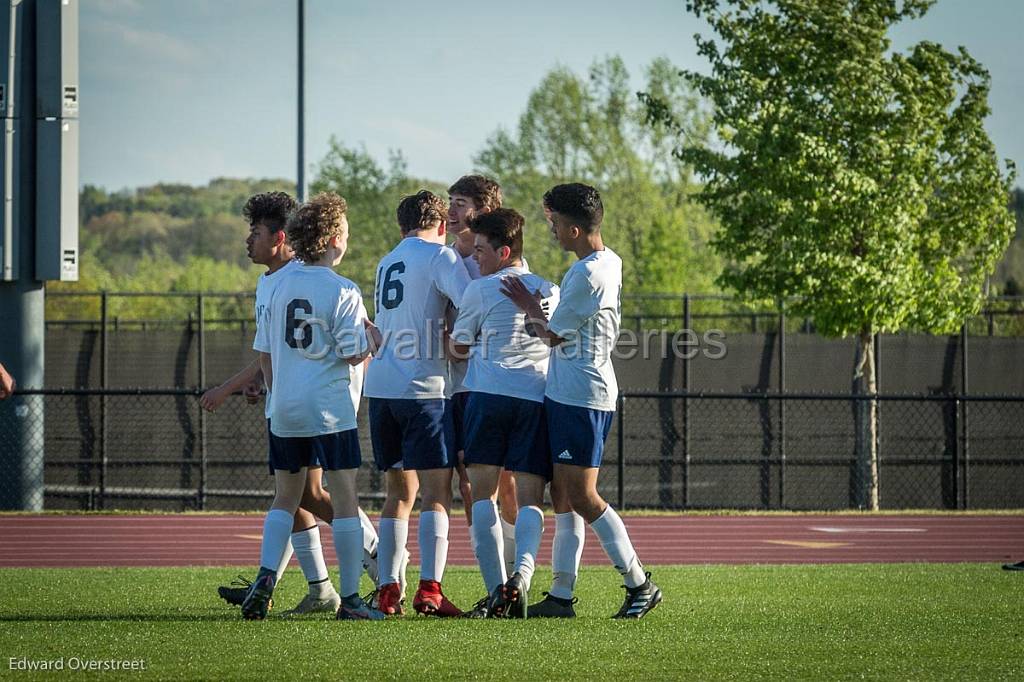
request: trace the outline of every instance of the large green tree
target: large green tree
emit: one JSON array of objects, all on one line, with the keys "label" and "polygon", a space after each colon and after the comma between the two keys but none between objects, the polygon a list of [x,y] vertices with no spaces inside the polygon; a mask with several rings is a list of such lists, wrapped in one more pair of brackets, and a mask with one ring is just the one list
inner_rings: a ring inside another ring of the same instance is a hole
[{"label": "large green tree", "polygon": [[[703,208],[690,200],[696,188],[689,165],[671,156],[675,140],[670,127],[645,125],[645,110],[635,96],[630,77],[621,58],[613,57],[593,64],[585,78],[562,66],[551,70],[531,93],[514,131],[500,129],[491,136],[475,160],[479,170],[501,181],[506,203],[526,215],[525,252],[533,270],[557,281],[572,260],[551,240],[541,207],[542,194],[556,183],[575,181],[591,183],[601,191],[606,210],[603,235],[607,243],[624,257],[624,290],[628,293],[653,292],[712,291],[720,262],[706,247],[716,226]],[[652,61],[644,73],[644,87],[671,102],[673,115],[703,140],[710,125],[691,88],[666,59]]]},{"label": "large green tree", "polygon": [[[712,105],[716,142],[707,145],[697,136],[685,136],[675,154],[706,179],[698,198],[722,222],[712,246],[729,262],[719,282],[749,298],[789,301],[790,311],[813,318],[818,330],[832,336],[857,336],[859,350],[854,375],[860,391],[875,393],[871,338],[879,331],[893,332],[910,326],[942,334],[957,329],[981,304],[983,282],[1006,247],[1014,226],[1006,205],[1013,171],[1002,172],[982,123],[988,114],[989,74],[963,47],[952,53],[931,42],[920,42],[905,53],[892,52],[887,33],[895,23],[924,15],[932,0],[688,0],[687,9],[708,22],[719,39],[697,37],[699,52],[710,61],[711,73],[684,72],[684,76]],[[876,405],[871,400],[858,424],[862,505],[878,508]],[[652,93],[647,102],[653,120],[686,132],[686,125],[673,114],[671,99]]]}]

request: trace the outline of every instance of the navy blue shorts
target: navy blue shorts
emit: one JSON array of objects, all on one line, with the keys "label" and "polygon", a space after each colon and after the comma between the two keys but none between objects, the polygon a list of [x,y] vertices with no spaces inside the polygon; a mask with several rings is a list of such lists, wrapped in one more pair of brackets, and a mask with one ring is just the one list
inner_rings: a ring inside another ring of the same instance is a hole
[{"label": "navy blue shorts", "polygon": [[544,403],[548,423],[558,427],[549,429],[549,439],[552,462],[556,464],[567,464],[588,467],[600,467],[604,449],[604,444],[611,427],[614,411],[605,411],[563,404],[546,398]]},{"label": "navy blue shorts", "polygon": [[534,474],[551,480],[552,470],[545,406],[539,402],[480,392],[470,392],[465,413],[465,463],[502,466],[508,471]]},{"label": "navy blue shorts", "polygon": [[445,425],[447,443],[450,450],[455,453],[465,449],[465,436],[464,423],[467,403],[470,392],[463,391],[453,394],[452,398],[446,400]]},{"label": "navy blue shorts", "polygon": [[320,467],[329,471],[359,468],[361,464],[361,452],[356,429],[309,437],[282,437],[274,435],[270,430],[270,424],[268,419],[268,432],[269,444],[268,465],[271,475],[277,470],[286,470],[295,474],[303,467],[311,468]]},{"label": "navy blue shorts", "polygon": [[448,468],[455,466],[456,452],[451,450],[445,436],[444,419],[446,401],[442,399],[396,399],[368,398],[369,410],[370,432],[375,462],[379,470],[384,471],[400,463],[405,470]]}]

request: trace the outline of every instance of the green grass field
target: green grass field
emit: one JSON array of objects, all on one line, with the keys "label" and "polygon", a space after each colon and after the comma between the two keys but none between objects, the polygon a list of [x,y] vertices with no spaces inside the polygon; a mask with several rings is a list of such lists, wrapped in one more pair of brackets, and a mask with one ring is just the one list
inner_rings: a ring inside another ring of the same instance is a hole
[{"label": "green grass field", "polygon": [[[585,568],[580,578],[578,614],[576,621],[448,621],[411,616],[382,623],[337,622],[325,617],[292,622],[272,617],[299,600],[305,588],[297,568],[289,572],[275,597],[276,607],[266,622],[247,622],[215,596],[215,587],[233,578],[233,569],[0,569],[0,678],[52,679],[56,673],[11,671],[11,660],[69,660],[144,659],[143,672],[63,672],[76,678],[189,679],[562,679],[643,681],[661,679],[935,679],[1018,680],[1024,678],[1024,574],[1006,572],[991,564],[903,564],[887,565],[653,567],[654,577],[665,593],[664,603],[639,623],[609,620],[621,601],[620,578],[609,568]],[[468,606],[483,594],[477,571],[455,567],[446,574],[446,592],[459,605]],[[536,597],[549,582],[550,572],[540,571],[535,579]]]}]

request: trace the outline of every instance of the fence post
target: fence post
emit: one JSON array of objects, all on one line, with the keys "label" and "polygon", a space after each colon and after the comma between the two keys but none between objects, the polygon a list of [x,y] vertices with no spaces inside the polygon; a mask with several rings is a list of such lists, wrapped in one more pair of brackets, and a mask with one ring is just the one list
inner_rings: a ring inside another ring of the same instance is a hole
[{"label": "fence post", "polygon": [[[683,454],[682,507],[685,509],[690,507],[689,493],[690,483],[690,430],[689,393],[691,389],[691,371],[690,352],[685,352],[683,358],[683,390],[685,394],[683,401],[683,425],[682,446]],[[684,296],[684,328],[692,332],[691,296],[687,292]]]},{"label": "fence post", "polygon": [[872,340],[873,345],[875,392],[875,396],[872,400],[874,404],[874,432],[877,473],[878,478],[877,485],[877,496],[881,501],[882,493],[882,457],[883,453],[881,445],[882,437],[882,421],[881,406],[882,402],[876,398],[882,393],[881,374],[881,335],[877,331]]},{"label": "fence post", "polygon": [[[968,402],[965,398],[962,402],[960,408],[962,410],[961,425],[963,442],[961,446],[963,467],[963,510],[970,509],[969,494],[970,468],[969,449]],[[968,371],[968,346],[967,327],[965,323],[961,329],[961,394],[966,398],[969,394]]]},{"label": "fence post", "polygon": [[[785,399],[779,399],[779,413],[779,505],[781,509],[786,507],[785,481],[786,469],[786,444],[785,421],[786,403]],[[785,375],[785,346],[786,340],[784,303],[780,301],[779,326],[779,350],[778,361],[779,365],[778,374],[779,391],[780,395],[784,395],[786,390]]]},{"label": "fence post", "polygon": [[624,450],[624,405],[625,399],[620,391],[617,400],[617,421],[618,419],[617,432],[618,464],[618,509],[625,509],[625,498],[624,485],[625,473]]},{"label": "fence post", "polygon": [[[199,427],[199,449],[200,461],[199,484],[197,495],[198,508],[205,511],[206,505],[207,454],[206,441],[206,418],[205,411],[201,407],[198,411]],[[205,346],[204,295],[200,292],[197,296],[197,309],[198,341],[197,345],[198,359],[197,365],[198,369],[199,391],[203,390],[206,385]]]},{"label": "fence post", "polygon": [[[108,455],[108,398],[105,392],[109,387],[108,364],[109,355],[108,334],[108,292],[104,289],[101,293],[100,384],[101,388],[104,392],[100,398],[100,460],[99,483],[99,507],[104,509],[107,483]],[[95,503],[95,498],[92,503],[91,508]]]}]

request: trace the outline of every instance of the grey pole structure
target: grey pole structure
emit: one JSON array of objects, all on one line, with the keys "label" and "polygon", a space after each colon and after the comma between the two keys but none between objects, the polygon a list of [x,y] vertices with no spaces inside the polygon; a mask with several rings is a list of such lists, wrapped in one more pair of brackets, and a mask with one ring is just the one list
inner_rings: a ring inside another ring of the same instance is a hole
[{"label": "grey pole structure", "polygon": [[[0,107],[4,120],[3,152],[3,208],[0,229],[0,360],[13,376],[19,390],[44,388],[44,281],[49,280],[76,281],[78,277],[78,0],[6,0],[0,4]],[[44,502],[44,408],[42,395],[18,393],[0,403],[0,510],[41,510]]]},{"label": "grey pole structure", "polygon": [[304,84],[305,0],[298,0],[297,34],[297,166],[296,196],[298,201],[303,203],[306,199],[304,148],[304,97],[305,91]]}]

